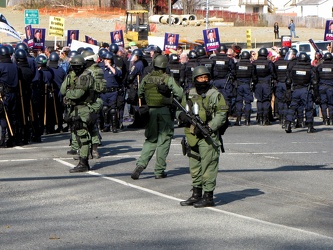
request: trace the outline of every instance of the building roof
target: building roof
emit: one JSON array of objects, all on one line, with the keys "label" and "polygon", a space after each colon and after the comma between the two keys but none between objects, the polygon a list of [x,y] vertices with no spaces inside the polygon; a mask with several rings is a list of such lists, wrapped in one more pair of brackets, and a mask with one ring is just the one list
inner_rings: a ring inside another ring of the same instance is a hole
[{"label": "building roof", "polygon": [[303,0],[296,4],[298,6],[314,5],[320,5],[324,3],[325,2],[327,2],[327,0]]}]

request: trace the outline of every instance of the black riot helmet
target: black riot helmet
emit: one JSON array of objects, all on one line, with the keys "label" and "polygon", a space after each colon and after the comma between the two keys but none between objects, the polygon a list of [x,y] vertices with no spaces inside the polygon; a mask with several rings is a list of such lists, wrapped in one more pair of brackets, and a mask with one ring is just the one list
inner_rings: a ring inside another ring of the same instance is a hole
[{"label": "black riot helmet", "polygon": [[142,59],[143,55],[143,54],[142,50],[138,49],[134,49],[136,50],[133,50],[132,55],[134,55],[138,57],[140,59]]},{"label": "black riot helmet", "polygon": [[179,58],[177,54],[170,54],[169,57],[169,62],[172,63],[179,62]]},{"label": "black riot helmet", "polygon": [[292,48],[294,49],[289,49],[287,53],[286,54],[284,59],[287,60],[294,60],[292,59],[296,58],[298,52],[297,49],[296,49]]},{"label": "black riot helmet", "polygon": [[35,60],[38,67],[45,67],[47,64],[47,57],[44,55],[41,55],[37,56]]},{"label": "black riot helmet", "polygon": [[13,47],[10,45],[6,45],[6,46],[9,50],[9,54],[12,55],[13,55],[14,51]]},{"label": "black riot helmet", "polygon": [[106,52],[102,55],[103,60],[104,59],[111,60],[113,60],[113,55],[114,57],[113,53],[112,53],[108,51]]},{"label": "black riot helmet", "polygon": [[9,59],[10,55],[10,52],[7,46],[3,46],[1,47],[0,48],[0,55],[3,57],[8,57]]},{"label": "black riot helmet", "polygon": [[323,58],[325,62],[326,61],[332,61],[333,57],[331,53],[330,52],[326,52],[328,53],[325,53]]},{"label": "black riot helmet", "polygon": [[159,46],[155,46],[155,45],[151,47],[150,51],[154,51],[154,54],[162,54],[162,51],[160,47]]},{"label": "black riot helmet", "polygon": [[243,51],[240,56],[242,60],[243,59],[250,59],[251,56],[249,52],[247,51]]},{"label": "black riot helmet", "polygon": [[68,55],[69,58],[71,58],[75,56],[75,55],[79,55],[79,52],[75,50],[71,50]]},{"label": "black riot helmet", "polygon": [[104,48],[102,48],[98,51],[98,55],[101,59],[102,57],[102,55],[106,52],[108,52],[108,50]]},{"label": "black riot helmet", "polygon": [[153,61],[153,66],[160,69],[166,69],[168,62],[168,58],[166,56],[162,55],[158,55],[158,57],[157,55]]},{"label": "black riot helmet", "polygon": [[52,52],[49,57],[49,61],[54,62],[58,62],[60,58],[58,54],[59,53],[53,52]]},{"label": "black riot helmet", "polygon": [[260,56],[267,57],[269,53],[268,52],[267,48],[260,48],[258,52],[258,56]]},{"label": "black riot helmet", "polygon": [[289,49],[288,47],[285,47],[281,48],[281,49],[279,53],[281,57],[285,57],[285,56],[287,53]]},{"label": "black riot helmet", "polygon": [[109,51],[115,54],[119,51],[119,46],[116,44],[112,43],[109,48]]},{"label": "black riot helmet", "polygon": [[309,58],[307,54],[305,53],[307,52],[300,52],[298,56],[298,61],[301,62],[305,62],[309,61]]},{"label": "black riot helmet", "polygon": [[24,43],[18,43],[15,48],[15,50],[22,49],[28,52],[28,46]]},{"label": "black riot helmet", "polygon": [[206,55],[206,52],[203,46],[199,46],[196,48],[196,52],[198,57]]},{"label": "black riot helmet", "polygon": [[226,53],[228,49],[226,45],[222,44],[220,44],[220,45],[217,49],[217,50],[220,54],[222,52]]},{"label": "black riot helmet", "polygon": [[190,50],[188,54],[188,58],[190,59],[194,59],[198,57],[196,51],[192,50]]},{"label": "black riot helmet", "polygon": [[27,61],[27,59],[28,55],[26,51],[22,49],[16,49],[15,51],[15,55],[14,53],[16,61]]}]

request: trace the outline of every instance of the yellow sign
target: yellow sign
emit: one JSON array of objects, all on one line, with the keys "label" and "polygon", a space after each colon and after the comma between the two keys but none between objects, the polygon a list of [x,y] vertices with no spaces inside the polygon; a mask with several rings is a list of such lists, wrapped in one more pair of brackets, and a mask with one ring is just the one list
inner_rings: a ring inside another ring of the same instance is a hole
[{"label": "yellow sign", "polygon": [[48,35],[51,36],[63,37],[64,35],[64,18],[58,17],[50,16],[49,23]]}]

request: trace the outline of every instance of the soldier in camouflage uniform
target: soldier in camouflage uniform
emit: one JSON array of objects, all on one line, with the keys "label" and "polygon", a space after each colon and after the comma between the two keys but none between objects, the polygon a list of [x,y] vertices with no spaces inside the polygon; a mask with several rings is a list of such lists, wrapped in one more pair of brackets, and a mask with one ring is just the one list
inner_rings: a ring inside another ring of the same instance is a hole
[{"label": "soldier in camouflage uniform", "polygon": [[[190,114],[196,115],[195,109],[198,109],[198,115],[202,121],[209,129],[212,141],[204,138],[202,132],[198,128],[193,126],[189,117],[185,112],[178,112],[178,118],[185,124],[185,134],[190,150],[189,158],[190,172],[192,179],[193,192],[191,197],[179,204],[183,206],[193,206],[197,208],[214,206],[213,194],[216,184],[220,151],[220,146],[219,135],[221,126],[227,121],[227,117],[228,107],[223,96],[210,82],[211,75],[208,69],[204,66],[197,66],[193,71],[193,81],[194,87],[190,89],[183,99],[182,104],[183,107],[188,106]],[[204,191],[204,195],[202,197],[202,191]]]},{"label": "soldier in camouflage uniform", "polygon": [[98,112],[101,107],[98,108],[96,104],[97,95],[91,84],[94,80],[92,74],[86,70],[86,63],[82,55],[77,55],[72,58],[70,65],[73,70],[66,78],[61,87],[61,92],[64,96],[64,103],[70,105],[69,120],[73,128],[76,138],[79,143],[79,152],[80,150],[79,162],[77,166],[69,171],[71,173],[88,171],[90,168],[88,161],[89,151],[89,145],[91,142],[90,127],[95,125],[98,117]]},{"label": "soldier in camouflage uniform", "polygon": [[153,60],[154,70],[145,77],[143,79],[140,84],[138,92],[139,98],[143,98],[144,97],[149,108],[149,121],[146,127],[145,132],[146,139],[143,146],[141,154],[136,164],[137,165],[131,176],[132,179],[138,179],[141,173],[146,167],[156,151],[156,160],[154,173],[156,179],[164,178],[168,175],[164,171],[166,168],[166,158],[169,152],[172,137],[174,133],[174,120],[170,111],[172,104],[172,96],[181,100],[183,92],[183,89],[177,85],[173,77],[169,76],[165,72],[167,66],[168,60],[164,55],[159,55]]}]

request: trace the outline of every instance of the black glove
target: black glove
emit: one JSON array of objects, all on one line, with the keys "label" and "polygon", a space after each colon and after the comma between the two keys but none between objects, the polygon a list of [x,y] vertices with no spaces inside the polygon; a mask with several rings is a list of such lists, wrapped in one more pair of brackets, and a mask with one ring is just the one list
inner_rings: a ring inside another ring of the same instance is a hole
[{"label": "black glove", "polygon": [[171,89],[169,89],[169,87],[167,85],[163,84],[158,84],[157,88],[159,93],[168,98],[172,97],[171,96]]},{"label": "black glove", "polygon": [[187,116],[185,112],[181,112],[178,117],[178,118],[182,124],[183,123],[186,124],[191,123],[191,118]]}]

